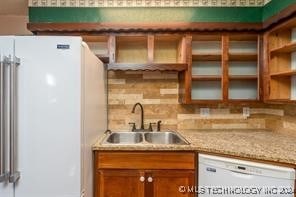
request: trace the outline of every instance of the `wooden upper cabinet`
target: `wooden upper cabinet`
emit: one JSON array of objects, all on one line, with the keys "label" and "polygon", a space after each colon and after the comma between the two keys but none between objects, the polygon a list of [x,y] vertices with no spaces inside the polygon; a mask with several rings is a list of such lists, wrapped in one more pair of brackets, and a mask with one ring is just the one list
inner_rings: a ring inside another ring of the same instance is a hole
[{"label": "wooden upper cabinet", "polygon": [[265,57],[265,86],[266,90],[265,99],[268,102],[291,102],[296,103],[296,38],[296,19],[292,19],[274,28],[269,31],[264,35]]},{"label": "wooden upper cabinet", "polygon": [[187,78],[190,78],[185,85],[190,92],[186,91],[187,103],[206,103],[229,102],[255,102],[261,100],[260,75],[260,36],[256,34],[232,34],[196,34],[192,36],[191,48],[192,52],[191,62],[188,63],[188,74]]},{"label": "wooden upper cabinet", "polygon": [[[174,34],[127,34],[109,35],[110,38],[89,36],[84,38],[96,52],[99,57],[109,57],[108,70],[124,70],[179,71],[179,102],[184,104],[207,103],[257,102],[262,100],[262,96],[263,90],[261,62],[262,40],[261,36],[255,33],[218,33]],[[278,69],[276,65],[290,65],[291,60],[289,51],[293,51],[296,47],[290,43],[292,32],[290,29],[289,33],[283,31],[284,39],[280,41],[271,41],[272,50],[271,54],[275,57],[271,59],[271,63],[272,77],[277,74],[284,75],[292,75],[296,72],[284,68]],[[280,84],[290,84],[288,77],[282,77],[275,82],[271,79],[271,84],[276,87]],[[282,98],[287,99],[288,90],[290,87],[285,87],[281,91]],[[271,98],[277,97],[276,88],[272,88]],[[272,34],[272,38],[277,37]]]},{"label": "wooden upper cabinet", "polygon": [[183,71],[187,69],[186,54],[185,36],[181,35],[170,35],[166,34],[162,35],[152,34],[145,34],[141,35],[111,35],[109,39],[109,45],[110,63],[107,68],[110,70],[146,70],[177,71]]}]

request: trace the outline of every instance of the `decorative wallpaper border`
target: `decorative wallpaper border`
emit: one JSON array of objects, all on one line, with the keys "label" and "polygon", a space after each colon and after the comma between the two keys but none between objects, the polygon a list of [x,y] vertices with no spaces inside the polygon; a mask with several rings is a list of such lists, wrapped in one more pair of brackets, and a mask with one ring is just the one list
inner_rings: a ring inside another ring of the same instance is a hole
[{"label": "decorative wallpaper border", "polygon": [[32,7],[260,7],[266,4],[272,0],[29,0],[29,6]]}]

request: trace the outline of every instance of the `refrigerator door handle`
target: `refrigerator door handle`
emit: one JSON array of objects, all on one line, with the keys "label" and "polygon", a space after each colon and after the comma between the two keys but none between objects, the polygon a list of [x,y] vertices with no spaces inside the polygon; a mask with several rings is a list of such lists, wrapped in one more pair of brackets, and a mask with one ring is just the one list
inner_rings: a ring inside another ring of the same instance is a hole
[{"label": "refrigerator door handle", "polygon": [[15,57],[14,56],[11,60],[11,56],[8,61],[10,62],[10,67],[9,71],[10,79],[9,96],[10,100],[9,112],[10,117],[9,121],[10,133],[10,145],[9,149],[10,159],[9,158],[10,163],[10,167],[9,182],[13,183],[17,182],[20,177],[20,173],[17,169],[17,117],[17,82],[18,84],[17,75],[17,68],[19,64],[19,59]]},{"label": "refrigerator door handle", "polygon": [[4,61],[2,61],[2,57],[0,54],[0,183],[6,181],[7,177],[6,170],[6,160],[5,162],[6,156],[5,137],[5,107],[4,103],[5,97],[5,74]]}]

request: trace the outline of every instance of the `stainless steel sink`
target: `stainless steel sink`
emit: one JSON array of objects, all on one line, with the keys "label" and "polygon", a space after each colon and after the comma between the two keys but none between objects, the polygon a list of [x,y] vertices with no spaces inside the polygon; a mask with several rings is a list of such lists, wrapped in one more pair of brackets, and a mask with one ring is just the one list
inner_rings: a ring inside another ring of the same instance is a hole
[{"label": "stainless steel sink", "polygon": [[186,139],[185,139],[181,136],[178,134],[174,132],[152,132],[150,133],[146,133],[144,134],[146,142],[153,144],[169,144],[184,145],[189,144]]},{"label": "stainless steel sink", "polygon": [[128,144],[152,144],[179,145],[189,145],[188,141],[176,132],[170,132],[172,131],[168,132],[116,132],[112,133],[105,138],[102,143],[103,144],[125,145]]},{"label": "stainless steel sink", "polygon": [[103,144],[134,144],[141,143],[143,141],[143,137],[142,133],[128,132],[118,132],[114,133],[111,133],[103,142]]}]

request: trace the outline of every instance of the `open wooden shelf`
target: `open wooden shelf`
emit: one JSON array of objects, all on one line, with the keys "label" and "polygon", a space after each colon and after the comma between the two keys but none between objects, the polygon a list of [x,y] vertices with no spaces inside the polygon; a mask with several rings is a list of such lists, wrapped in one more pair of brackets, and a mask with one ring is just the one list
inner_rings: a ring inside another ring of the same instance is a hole
[{"label": "open wooden shelf", "polygon": [[183,61],[182,58],[184,54],[182,54],[183,37],[180,35],[155,35],[153,39],[154,39],[154,41],[152,45],[154,46],[153,58],[153,62],[156,63],[180,63]]},{"label": "open wooden shelf", "polygon": [[197,60],[200,61],[220,61],[222,59],[222,55],[220,54],[192,54],[192,60],[197,61]]},{"label": "open wooden shelf", "polygon": [[217,75],[193,75],[192,78],[193,81],[217,81],[221,80],[222,77]]},{"label": "open wooden shelf", "polygon": [[229,60],[232,61],[257,61],[258,57],[257,53],[230,53],[229,56]]},{"label": "open wooden shelf", "polygon": [[236,102],[241,103],[258,102],[260,101],[259,72],[260,64],[259,66],[260,36],[256,33],[248,33],[242,34],[236,33],[238,34],[208,34],[210,35],[198,34],[192,36],[192,54],[191,59],[193,60],[189,64],[191,71],[191,82],[190,86],[191,90],[191,98],[187,99],[188,103],[196,104],[203,103],[211,104],[212,103],[227,103]]},{"label": "open wooden shelf", "polygon": [[290,71],[286,71],[282,72],[272,73],[269,75],[272,77],[281,77],[292,76],[296,75],[296,70],[292,70]]},{"label": "open wooden shelf", "polygon": [[281,47],[273,49],[270,50],[271,55],[274,55],[280,53],[288,53],[295,52],[296,50],[296,42],[292,42],[294,43],[287,44]]},{"label": "open wooden shelf", "polygon": [[229,78],[231,80],[257,80],[258,78],[258,76],[256,75],[230,75]]},{"label": "open wooden shelf", "polygon": [[265,34],[265,39],[264,41],[267,45],[266,54],[267,60],[266,64],[266,68],[269,74],[266,78],[266,92],[264,100],[269,103],[277,103],[281,104],[286,103],[296,103],[296,72],[295,65],[296,61],[295,57],[296,49],[296,21],[295,17],[290,19],[288,23],[284,25],[275,26]]},{"label": "open wooden shelf", "polygon": [[130,70],[135,71],[139,70],[146,71],[177,71],[179,72],[187,70],[188,65],[183,63],[165,64],[152,63],[138,64],[134,63],[130,64],[126,63],[111,63],[113,64],[108,64],[108,70],[120,70],[125,71]]},{"label": "open wooden shelf", "polygon": [[115,52],[116,56],[115,62],[118,63],[135,63],[135,64],[148,62],[148,55],[147,57],[148,51],[148,45],[147,36],[116,36],[116,49],[115,47],[116,53]]}]

